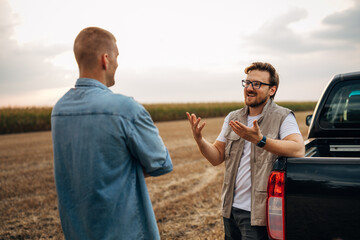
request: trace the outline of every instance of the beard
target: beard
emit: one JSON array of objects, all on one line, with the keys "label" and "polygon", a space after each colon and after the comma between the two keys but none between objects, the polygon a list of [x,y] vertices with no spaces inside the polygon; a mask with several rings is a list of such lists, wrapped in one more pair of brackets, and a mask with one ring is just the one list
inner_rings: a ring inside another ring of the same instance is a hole
[{"label": "beard", "polygon": [[[260,99],[256,99],[253,103],[249,103],[248,101],[245,101],[245,104],[250,107],[255,108],[259,106],[265,104],[263,103],[267,102],[268,98],[269,97],[265,96],[264,97]],[[251,92],[250,93],[251,95]]]},{"label": "beard", "polygon": [[260,101],[257,101],[253,103],[248,105],[249,107],[253,107],[254,108],[259,106],[263,104],[267,101],[267,98],[262,98],[264,99],[260,99]]}]

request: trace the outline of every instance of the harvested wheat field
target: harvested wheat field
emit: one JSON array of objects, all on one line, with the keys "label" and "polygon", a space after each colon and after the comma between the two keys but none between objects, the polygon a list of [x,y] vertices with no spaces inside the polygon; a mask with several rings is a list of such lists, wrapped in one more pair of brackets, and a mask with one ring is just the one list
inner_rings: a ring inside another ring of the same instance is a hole
[{"label": "harvested wheat field", "polygon": [[[184,121],[162,122],[156,124],[173,160],[174,171],[169,174],[154,178],[147,178],[147,184],[160,231],[161,239],[224,239],[222,220],[220,213],[220,199],[223,176],[224,165],[213,167],[201,156],[193,139],[188,122]],[[53,161],[51,137],[51,132],[38,132],[22,134],[0,135],[0,239],[63,239],[57,207],[57,199],[53,177]],[[215,140],[222,127],[223,118],[204,119],[207,123],[204,129],[204,137],[211,142]],[[310,112],[298,112],[296,116],[304,137],[307,133],[307,128],[305,124],[305,116]]]}]

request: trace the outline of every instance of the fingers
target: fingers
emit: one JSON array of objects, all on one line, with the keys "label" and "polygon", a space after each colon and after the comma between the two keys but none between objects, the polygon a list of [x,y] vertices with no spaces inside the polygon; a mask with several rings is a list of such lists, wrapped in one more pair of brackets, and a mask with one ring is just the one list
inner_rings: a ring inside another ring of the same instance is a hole
[{"label": "fingers", "polygon": [[206,122],[204,122],[204,124],[203,122],[199,128],[198,126],[198,131],[199,129],[200,133],[206,124]]},{"label": "fingers", "polygon": [[233,121],[232,119],[229,124],[233,131],[241,137],[245,138],[245,139],[249,138],[247,136],[252,133],[252,129],[243,124],[238,121]]},{"label": "fingers", "polygon": [[231,121],[230,120],[229,126],[235,131],[237,127],[236,128],[235,122]]},{"label": "fingers", "polygon": [[197,118],[195,114],[191,114],[191,116],[187,111],[186,114],[190,123],[193,135],[194,138],[196,142],[197,142],[201,141],[202,137],[202,130],[206,124],[205,122],[203,123],[199,126],[201,119],[202,118]]},{"label": "fingers", "polygon": [[254,120],[253,123],[253,127],[255,135],[256,134],[262,138],[261,130],[260,130],[257,120]]},{"label": "fingers", "polygon": [[259,130],[259,126],[257,120],[254,120],[253,123],[253,125],[256,131],[258,131]]},{"label": "fingers", "polygon": [[193,115],[190,115],[187,111],[186,113],[187,117],[190,123],[192,124],[193,123],[192,116]]},{"label": "fingers", "polygon": [[186,113],[187,117],[190,123],[193,130],[193,131],[198,130],[200,130],[201,131],[204,127],[206,123],[205,122],[203,123],[199,126],[199,124],[201,120],[201,118],[197,118],[195,114],[191,114],[191,116],[187,111]]},{"label": "fingers", "polygon": [[193,124],[193,130],[198,132],[202,132],[201,131],[204,127],[206,123],[205,122],[203,123],[199,126],[199,124],[201,120],[201,118],[197,118],[197,120],[195,115],[193,115],[193,117],[195,121]]},{"label": "fingers", "polygon": [[190,115],[187,111],[186,113],[187,117],[190,122]]},{"label": "fingers", "polygon": [[238,124],[240,123],[236,121],[230,121],[229,125],[235,133],[239,135],[240,136],[244,135],[241,133],[245,131],[242,130],[244,130],[240,124],[242,123]]},{"label": "fingers", "polygon": [[248,127],[243,124],[237,121],[230,121],[230,125],[234,130],[234,128],[239,130],[243,130],[247,128]]},{"label": "fingers", "polygon": [[193,126],[196,120],[196,115],[195,114],[191,114],[191,116],[187,111],[186,113],[187,117],[191,125]]}]

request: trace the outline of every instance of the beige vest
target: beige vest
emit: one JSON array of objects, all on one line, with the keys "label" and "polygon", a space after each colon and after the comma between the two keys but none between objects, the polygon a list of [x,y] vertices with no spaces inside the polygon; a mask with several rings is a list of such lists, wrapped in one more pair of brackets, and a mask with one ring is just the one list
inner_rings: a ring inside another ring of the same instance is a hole
[{"label": "beige vest", "polygon": [[[251,170],[251,180],[252,184],[251,189],[251,225],[256,226],[266,226],[266,207],[267,187],[268,177],[272,169],[274,161],[277,159],[277,156],[251,143],[251,152],[250,156]],[[234,195],[235,181],[238,168],[242,154],[245,140],[241,138],[229,127],[225,133],[226,142],[225,151],[225,170],[222,194],[222,215],[226,218],[230,218]],[[270,99],[265,106],[258,121],[259,126],[262,134],[271,139],[278,139],[280,127],[284,120],[291,111],[276,104]],[[244,108],[231,112],[229,121],[236,120],[246,125],[247,125],[248,106],[245,106]]]}]

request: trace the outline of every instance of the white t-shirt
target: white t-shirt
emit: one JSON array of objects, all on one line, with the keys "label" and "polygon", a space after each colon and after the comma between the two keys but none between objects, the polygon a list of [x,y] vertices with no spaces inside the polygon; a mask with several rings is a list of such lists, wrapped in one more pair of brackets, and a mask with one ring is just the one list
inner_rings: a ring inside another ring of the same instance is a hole
[{"label": "white t-shirt", "polygon": [[[244,147],[240,162],[238,169],[235,183],[234,196],[233,206],[237,208],[249,211],[251,210],[251,176],[250,163],[251,143],[245,140]],[[285,119],[282,124],[280,128],[279,135],[279,139],[283,139],[287,136],[296,133],[301,134],[294,115],[290,113]],[[227,115],[224,121],[222,129],[216,141],[226,142],[226,138],[224,136],[226,131],[229,126],[229,115]],[[247,127],[253,127],[253,121],[259,119],[260,115],[255,116],[248,116]]]}]

